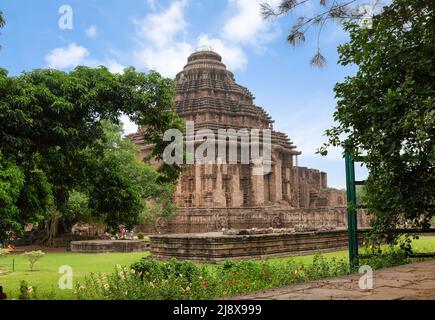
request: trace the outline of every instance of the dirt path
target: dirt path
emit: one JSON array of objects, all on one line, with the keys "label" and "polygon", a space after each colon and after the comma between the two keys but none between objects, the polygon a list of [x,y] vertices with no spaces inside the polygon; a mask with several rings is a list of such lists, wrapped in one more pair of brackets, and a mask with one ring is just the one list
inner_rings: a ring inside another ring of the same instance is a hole
[{"label": "dirt path", "polygon": [[377,270],[373,272],[373,289],[361,290],[359,284],[360,274],[311,282],[279,288],[267,290],[247,295],[235,297],[234,299],[282,300],[379,300],[416,299],[428,299],[435,300],[435,260],[410,264],[396,267]]}]

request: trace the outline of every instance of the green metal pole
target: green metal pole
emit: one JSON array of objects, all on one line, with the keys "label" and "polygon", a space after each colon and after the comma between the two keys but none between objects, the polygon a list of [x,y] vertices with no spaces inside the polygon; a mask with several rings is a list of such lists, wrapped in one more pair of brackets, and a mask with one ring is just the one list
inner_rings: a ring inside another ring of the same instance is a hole
[{"label": "green metal pole", "polygon": [[15,270],[15,260],[13,257],[12,264],[12,272],[16,271]]},{"label": "green metal pole", "polygon": [[355,174],[354,162],[350,154],[345,154],[346,180],[347,204],[348,230],[349,257],[350,264],[353,269],[356,266],[358,255],[357,223],[356,200]]}]

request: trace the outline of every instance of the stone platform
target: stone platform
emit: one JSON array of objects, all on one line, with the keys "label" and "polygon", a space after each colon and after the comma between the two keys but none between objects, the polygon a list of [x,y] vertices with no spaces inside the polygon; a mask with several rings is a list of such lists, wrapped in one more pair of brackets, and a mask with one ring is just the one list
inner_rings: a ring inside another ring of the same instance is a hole
[{"label": "stone platform", "polygon": [[140,240],[91,240],[87,241],[71,241],[71,252],[82,253],[102,253],[125,252],[138,252],[145,251],[149,250],[150,244],[148,241]]},{"label": "stone platform", "polygon": [[[167,259],[171,258],[184,259],[200,262],[209,262],[214,263],[230,259],[237,260],[259,258],[259,259],[311,253],[332,251],[346,248],[348,243],[348,234],[346,229],[341,230],[323,231],[275,233],[265,234],[241,235],[225,235],[221,232],[216,232],[196,234],[177,234],[155,235],[150,236],[152,256],[157,259]],[[359,241],[362,242],[363,236],[366,230],[359,230]]]}]

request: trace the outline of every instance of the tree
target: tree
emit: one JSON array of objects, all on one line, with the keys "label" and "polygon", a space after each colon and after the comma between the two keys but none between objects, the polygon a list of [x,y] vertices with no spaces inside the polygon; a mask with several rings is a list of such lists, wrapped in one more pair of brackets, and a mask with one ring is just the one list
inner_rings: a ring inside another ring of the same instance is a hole
[{"label": "tree", "polygon": [[330,22],[340,23],[341,24],[358,21],[362,27],[365,24],[369,25],[373,15],[378,14],[382,11],[383,0],[374,0],[369,4],[364,0],[282,0],[278,6],[274,6],[266,2],[261,3],[261,13],[265,19],[287,15],[295,11],[299,7],[309,5],[308,14],[301,15],[293,25],[290,32],[287,37],[287,40],[293,47],[305,42],[307,33],[313,33],[317,43],[317,50],[311,60],[311,65],[322,67],[326,62],[326,58],[322,55],[320,47],[320,39],[325,26]]},{"label": "tree", "polygon": [[372,235],[374,239],[386,238],[390,242],[394,242],[398,235],[398,229],[405,222],[414,227],[423,229],[428,228],[435,209],[435,71],[434,66],[435,46],[434,9],[433,2],[428,0],[396,0],[379,15],[374,18],[372,29],[362,29],[354,23],[347,23],[344,29],[350,33],[350,41],[339,47],[340,63],[345,66],[351,64],[358,65],[358,72],[335,86],[335,91],[338,103],[334,116],[337,125],[326,131],[329,141],[319,152],[326,155],[328,146],[341,146],[355,157],[364,155],[363,161],[369,170],[366,186],[365,202],[373,216],[372,225]]},{"label": "tree", "polygon": [[76,223],[81,222],[85,223],[98,222],[98,220],[94,218],[90,209],[89,208],[89,198],[87,193],[75,190],[71,190],[69,193],[68,200],[65,206],[65,210],[61,214],[59,221],[60,225],[60,232],[70,232],[72,228]]},{"label": "tree", "polygon": [[21,254],[29,260],[29,268],[31,272],[34,271],[34,264],[46,254],[40,250],[36,250],[38,251],[32,251]]},{"label": "tree", "polygon": [[[5,177],[0,184],[0,196],[2,216],[8,219],[2,219],[0,226],[0,240],[4,240],[11,231],[20,232],[26,223],[42,221],[48,214],[50,206],[54,206],[53,219],[45,219],[48,224],[54,223],[54,227],[48,226],[47,230],[54,230],[59,216],[56,212],[64,212],[70,191],[75,189],[79,190],[97,181],[89,179],[89,168],[95,168],[95,159],[104,160],[106,164],[116,168],[115,159],[111,162],[106,153],[105,145],[97,142],[106,138],[102,119],[118,124],[121,113],[127,114],[137,123],[147,128],[146,132],[156,132],[179,126],[181,122],[176,114],[171,111],[173,104],[173,81],[153,72],[146,74],[136,72],[133,68],[125,69],[124,74],[113,74],[103,67],[98,68],[78,67],[69,73],[55,70],[35,70],[16,77],[8,77],[6,70],[0,69],[0,138],[1,143],[0,176]],[[119,212],[129,206],[130,212],[137,204],[133,205],[128,197],[112,203],[111,210]],[[159,174],[160,179],[170,182],[175,181],[177,169],[171,170],[165,169]],[[168,143],[156,135],[149,134],[152,138],[151,142],[161,149]],[[92,148],[92,158],[86,151]],[[111,191],[125,191],[116,188]],[[93,205],[98,208],[102,203]],[[117,182],[126,181],[119,178]],[[109,198],[114,195],[105,194]]]},{"label": "tree", "polygon": [[[5,26],[6,22],[3,15],[3,13],[0,9],[0,29],[1,29]],[[1,50],[1,46],[0,44],[0,48]]]},{"label": "tree", "polygon": [[[88,189],[89,207],[93,213],[93,217],[100,218],[112,231],[116,231],[119,225],[123,224],[129,229],[138,224],[140,218],[145,212],[150,214],[154,217],[162,215],[171,215],[176,207],[166,205],[167,201],[172,203],[173,182],[164,182],[160,180],[162,174],[149,165],[137,159],[138,150],[136,145],[128,140],[121,137],[122,128],[109,122],[103,122],[105,134],[104,140],[97,141],[97,144],[105,144],[104,153],[102,159],[94,158],[93,165],[88,167],[90,171],[86,175],[91,182]],[[150,201],[158,203],[162,211],[153,210],[151,214]],[[86,149],[90,158],[95,156],[93,147]],[[168,189],[172,191],[166,193],[161,191]]]},{"label": "tree", "polygon": [[4,27],[6,22],[5,21],[3,14],[3,13],[0,9],[0,28],[3,28]]}]

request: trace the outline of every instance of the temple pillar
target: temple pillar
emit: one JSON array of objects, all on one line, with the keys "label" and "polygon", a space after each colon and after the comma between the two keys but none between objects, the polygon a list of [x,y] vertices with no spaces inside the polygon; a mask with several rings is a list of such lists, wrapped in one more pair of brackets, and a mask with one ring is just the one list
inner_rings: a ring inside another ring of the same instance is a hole
[{"label": "temple pillar", "polygon": [[271,194],[273,195],[272,202],[278,202],[282,200],[282,164],[281,160],[277,157],[274,164],[273,168],[271,188],[272,190]]},{"label": "temple pillar", "polygon": [[[263,205],[265,200],[264,193],[264,176],[263,174],[259,175],[252,174],[251,176],[253,193],[253,204],[256,205]],[[252,171],[253,173],[255,169],[256,168],[260,168],[262,172],[262,168],[263,164],[261,163],[256,165],[255,166]]]},{"label": "temple pillar", "polygon": [[232,176],[231,182],[232,186],[231,185],[232,195],[232,206],[235,207],[241,207],[243,204],[243,194],[240,188],[240,175],[239,166],[235,167],[235,172]]},{"label": "temple pillar", "polygon": [[291,176],[290,169],[291,168],[288,167],[284,168],[285,172],[284,174],[285,180],[283,193],[286,194],[287,198],[286,200],[290,203],[291,203],[291,199],[292,195],[291,194],[292,190],[291,189],[291,185],[290,180],[291,182]]},{"label": "temple pillar", "polygon": [[221,170],[221,166],[222,166],[220,161],[219,160],[216,166],[217,171],[216,173],[216,177],[215,188],[213,192],[213,206],[215,207],[219,207],[221,208],[226,207],[226,200],[225,193],[223,189],[223,185],[222,180],[223,178]]},{"label": "temple pillar", "polygon": [[195,186],[194,201],[195,207],[201,207],[202,203],[202,186],[201,167],[203,165],[198,164],[194,166],[195,170]]},{"label": "temple pillar", "polygon": [[176,186],[176,189],[174,194],[175,202],[177,206],[183,207],[185,206],[184,199],[182,191],[182,177],[180,177]]}]

